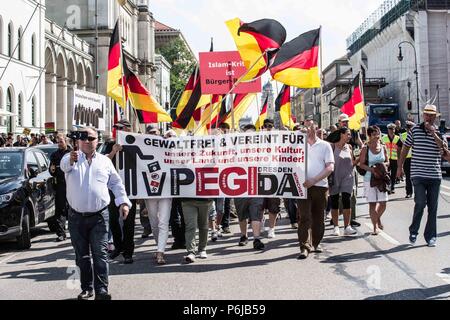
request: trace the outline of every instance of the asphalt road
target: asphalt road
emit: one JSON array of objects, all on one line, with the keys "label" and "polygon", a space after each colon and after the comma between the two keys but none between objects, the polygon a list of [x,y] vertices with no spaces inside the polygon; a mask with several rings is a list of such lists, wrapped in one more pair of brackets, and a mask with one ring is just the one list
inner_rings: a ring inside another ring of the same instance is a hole
[{"label": "asphalt road", "polygon": [[[421,234],[415,246],[408,245],[408,230],[413,210],[413,200],[405,200],[404,188],[399,188],[389,203],[383,221],[386,230],[378,236],[372,236],[367,205],[364,198],[358,198],[357,217],[362,224],[356,237],[336,237],[331,235],[333,229],[328,224],[323,244],[325,251],[320,254],[313,254],[305,261],[296,260],[299,253],[296,231],[292,229],[283,212],[275,239],[263,239],[267,249],[263,252],[254,252],[250,241],[248,247],[238,247],[239,231],[237,220],[233,221],[232,234],[208,245],[208,259],[188,265],[183,263],[184,250],[167,251],[167,266],[156,266],[152,257],[156,249],[153,237],[145,240],[139,238],[143,228],[137,227],[135,264],[125,265],[118,259],[110,264],[110,292],[114,299],[227,300],[327,299],[450,299],[450,178],[445,177],[440,197],[438,228],[438,246],[434,248],[427,247]],[[14,242],[0,243],[0,299],[73,299],[79,292],[73,251],[70,241],[55,243],[54,236],[43,227],[35,232],[31,249],[27,251],[16,251]],[[423,234],[425,219],[420,230]]]}]

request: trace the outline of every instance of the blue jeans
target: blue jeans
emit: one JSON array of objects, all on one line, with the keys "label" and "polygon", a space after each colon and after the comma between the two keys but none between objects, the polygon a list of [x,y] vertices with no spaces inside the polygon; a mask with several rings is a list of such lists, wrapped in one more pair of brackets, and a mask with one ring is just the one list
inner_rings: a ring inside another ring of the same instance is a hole
[{"label": "blue jeans", "polygon": [[420,227],[422,217],[426,205],[428,208],[428,216],[424,234],[425,240],[428,242],[437,236],[437,216],[438,202],[440,191],[441,180],[437,179],[419,178],[412,178],[412,182],[414,187],[415,199],[415,203],[413,220],[409,230],[411,235],[417,235]]},{"label": "blue jeans", "polygon": [[[71,241],[75,251],[76,259],[76,264],[80,270],[80,275],[81,289],[84,291],[92,291],[94,288],[96,293],[108,292],[108,275],[109,271],[108,256],[109,210],[105,209],[102,213],[86,217],[72,211],[72,209],[69,209],[69,215],[68,224],[71,237]],[[92,268],[90,251],[92,252],[93,264]]]}]

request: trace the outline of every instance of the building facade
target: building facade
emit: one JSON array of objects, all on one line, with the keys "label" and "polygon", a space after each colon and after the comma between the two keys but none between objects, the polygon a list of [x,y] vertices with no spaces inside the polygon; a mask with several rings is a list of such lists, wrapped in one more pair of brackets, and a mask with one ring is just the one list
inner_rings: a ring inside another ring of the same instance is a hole
[{"label": "building facade", "polygon": [[[449,103],[450,77],[450,34],[449,30],[450,16],[450,2],[441,0],[387,0],[346,40],[354,75],[361,70],[366,78],[385,78],[388,84],[380,90],[380,96],[383,102],[399,103],[401,111],[402,120],[410,119],[417,121],[418,105],[420,110],[419,115],[425,103],[433,103],[437,105],[444,119],[448,122],[450,114]],[[399,53],[399,45],[402,49],[402,59],[398,59]],[[416,60],[417,58],[418,87],[416,83]],[[412,110],[407,109],[408,101],[412,101]],[[420,101],[417,105],[417,96]]]},{"label": "building facade", "polygon": [[[94,58],[94,67],[95,89],[99,94],[106,95],[107,86],[108,57],[110,38],[117,20],[120,19],[120,31],[123,48],[123,54],[127,61],[129,68],[136,73],[154,96],[156,91],[156,74],[157,68],[155,62],[155,21],[152,14],[149,10],[149,0],[130,0],[124,1],[124,5],[120,6],[117,0],[72,0],[68,3],[60,0],[48,0],[47,17],[61,25],[66,24],[68,29],[90,45],[90,53]],[[107,97],[107,103],[106,136],[111,133],[112,120],[113,100]],[[128,109],[125,114],[131,122],[138,122],[134,113]]]},{"label": "building facade", "polygon": [[44,52],[45,5],[44,1],[19,0],[0,6],[0,132],[22,133],[24,128],[28,128],[35,132],[42,131],[45,119],[45,89],[43,81],[39,81],[39,77],[43,76],[41,71],[45,65]]}]

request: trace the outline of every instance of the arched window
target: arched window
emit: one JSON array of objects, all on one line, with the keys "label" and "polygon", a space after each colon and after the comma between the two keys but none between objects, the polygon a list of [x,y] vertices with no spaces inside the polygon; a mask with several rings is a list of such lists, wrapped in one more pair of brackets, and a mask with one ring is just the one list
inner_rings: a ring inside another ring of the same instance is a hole
[{"label": "arched window", "polygon": [[32,124],[32,127],[36,127],[36,97],[33,97],[32,102],[31,114],[32,118],[31,120]]},{"label": "arched window", "polygon": [[[11,112],[13,111],[13,91],[11,87],[10,87],[7,92],[6,107],[6,111]],[[11,115],[5,118],[7,119],[6,120],[7,132],[12,132],[13,130],[13,123]]]},{"label": "arched window", "polygon": [[14,45],[13,39],[14,37],[14,33],[12,21],[8,26],[8,51],[7,49],[8,56],[10,56],[11,58],[12,54]]},{"label": "arched window", "polygon": [[18,98],[17,113],[17,124],[20,128],[22,126],[23,120],[22,122],[23,114],[23,95],[21,94],[20,93]]},{"label": "arched window", "polygon": [[10,87],[7,92],[6,109],[6,111],[11,112],[12,112],[12,90]]},{"label": "arched window", "polygon": [[18,33],[18,37],[17,42],[18,40],[18,59],[23,61],[23,52],[22,43],[23,45],[22,37],[23,33],[22,28],[19,28]]},{"label": "arched window", "polygon": [[31,48],[31,63],[32,65],[36,65],[35,57],[36,49],[36,38],[35,34],[32,35]]}]

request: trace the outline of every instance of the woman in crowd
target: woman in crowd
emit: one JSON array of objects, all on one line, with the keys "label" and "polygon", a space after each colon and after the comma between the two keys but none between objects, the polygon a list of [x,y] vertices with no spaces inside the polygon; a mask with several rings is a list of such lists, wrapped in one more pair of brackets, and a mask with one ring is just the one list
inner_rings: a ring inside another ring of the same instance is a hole
[{"label": "woman in crowd", "polygon": [[355,164],[352,147],[349,143],[351,139],[351,131],[347,127],[343,127],[336,130],[340,133],[338,142],[332,144],[335,162],[335,170],[332,176],[330,190],[332,220],[334,225],[334,235],[340,236],[339,221],[339,200],[342,199],[342,204],[344,220],[344,235],[347,236],[356,234],[358,232],[352,228],[350,224],[351,220],[351,196],[354,185],[354,180],[353,169]]},{"label": "woman in crowd", "polygon": [[360,158],[360,168],[367,171],[364,177],[365,194],[369,205],[370,215],[373,226],[373,231],[372,235],[377,235],[379,231],[384,229],[381,218],[386,209],[386,204],[388,200],[388,192],[381,192],[378,187],[371,187],[371,182],[372,176],[376,171],[375,165],[382,164],[386,166],[390,163],[387,155],[387,151],[384,145],[382,145],[380,138],[381,134],[380,129],[376,126],[370,126],[367,131],[369,142],[362,148]]},{"label": "woman in crowd", "polygon": [[[172,205],[172,198],[164,198],[162,199],[146,199],[145,202],[146,208],[147,208],[152,231],[157,245],[157,252],[155,256],[157,265],[162,265],[166,264],[164,257],[164,255],[169,235],[169,225],[171,213]],[[166,132],[164,137],[167,138],[175,137],[176,135],[175,131],[171,130]],[[148,134],[157,135],[159,134],[159,130],[155,128],[156,129],[147,131]]]}]

